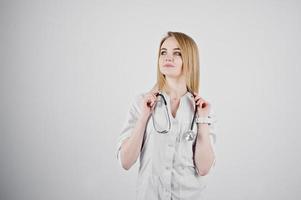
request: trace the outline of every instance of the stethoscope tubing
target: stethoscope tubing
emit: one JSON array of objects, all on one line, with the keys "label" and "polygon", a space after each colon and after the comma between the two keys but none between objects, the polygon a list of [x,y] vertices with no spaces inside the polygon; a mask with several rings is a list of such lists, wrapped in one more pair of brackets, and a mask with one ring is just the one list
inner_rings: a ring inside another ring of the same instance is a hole
[{"label": "stethoscope tubing", "polygon": [[[169,128],[168,130],[160,131],[156,130],[157,132],[162,133],[168,133],[171,127],[170,117],[168,111],[167,102],[163,94],[159,92],[155,95],[156,97],[160,96],[163,100],[165,107],[167,111],[168,118],[169,124]],[[194,124],[197,112],[197,107],[195,103],[194,115],[193,116],[192,122],[190,127],[190,131],[193,131]],[[193,96],[195,99],[195,95],[191,92],[188,89],[188,93],[189,91]],[[154,121],[153,119],[153,124],[155,127]]]}]

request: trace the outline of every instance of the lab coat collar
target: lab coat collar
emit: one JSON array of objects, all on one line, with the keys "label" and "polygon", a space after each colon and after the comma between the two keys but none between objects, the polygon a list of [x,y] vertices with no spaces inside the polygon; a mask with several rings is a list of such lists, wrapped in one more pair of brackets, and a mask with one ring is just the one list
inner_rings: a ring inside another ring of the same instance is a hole
[{"label": "lab coat collar", "polygon": [[[181,101],[183,105],[183,102],[187,101],[190,102],[191,106],[193,106],[194,108],[195,104],[194,97],[192,93],[189,91],[188,91],[181,97],[180,101]],[[161,91],[158,93],[160,93],[164,96],[166,100],[168,105],[170,104],[170,97],[165,91]]]},{"label": "lab coat collar", "polygon": [[[189,99],[193,100],[193,98],[194,98],[192,93],[188,91],[181,97],[181,100],[184,98],[188,97]],[[161,93],[167,100],[167,98],[170,99],[170,97],[165,91],[161,91],[158,93]]]}]

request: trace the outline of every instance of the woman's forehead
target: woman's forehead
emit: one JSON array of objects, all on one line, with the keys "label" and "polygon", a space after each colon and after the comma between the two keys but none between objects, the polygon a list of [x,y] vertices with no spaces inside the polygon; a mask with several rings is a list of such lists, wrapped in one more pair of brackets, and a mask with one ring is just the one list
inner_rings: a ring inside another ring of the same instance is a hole
[{"label": "woman's forehead", "polygon": [[166,39],[163,43],[161,47],[161,49],[164,48],[169,49],[173,49],[177,48],[180,49],[177,41],[174,37],[170,37]]}]

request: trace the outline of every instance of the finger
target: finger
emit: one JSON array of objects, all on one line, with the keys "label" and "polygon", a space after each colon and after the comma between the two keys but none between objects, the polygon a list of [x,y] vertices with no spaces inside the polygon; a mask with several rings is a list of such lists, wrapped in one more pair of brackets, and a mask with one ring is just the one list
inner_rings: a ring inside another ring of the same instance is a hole
[{"label": "finger", "polygon": [[149,104],[153,102],[154,100],[153,96],[151,95],[147,95],[145,98],[146,103]]},{"label": "finger", "polygon": [[198,99],[200,100],[197,100],[196,105],[201,105],[206,101],[201,100],[203,99]]},{"label": "finger", "polygon": [[198,99],[203,99],[204,100],[200,95],[196,95],[194,98],[197,100]]},{"label": "finger", "polygon": [[154,96],[152,96],[151,101],[152,102],[151,106],[153,106],[156,102],[156,97]]},{"label": "finger", "polygon": [[204,100],[200,95],[198,95],[194,97],[196,98],[194,99],[203,99]]},{"label": "finger", "polygon": [[152,108],[154,108],[157,102],[155,100],[152,105]]},{"label": "finger", "polygon": [[196,96],[194,100],[197,101],[202,98],[199,96],[197,96],[197,98]]},{"label": "finger", "polygon": [[150,100],[153,104],[156,100],[156,97],[152,96],[151,95]]},{"label": "finger", "polygon": [[203,108],[207,108],[208,106],[207,102],[202,102],[201,104],[200,102],[200,107]]},{"label": "finger", "polygon": [[195,97],[200,96],[198,93],[194,92],[193,93]]},{"label": "finger", "polygon": [[151,106],[151,102],[147,100],[145,103],[146,106],[149,107]]},{"label": "finger", "polygon": [[151,93],[149,94],[155,95],[159,92],[155,90],[148,93]]},{"label": "finger", "polygon": [[148,94],[146,98],[151,101],[155,101],[154,100],[156,97],[152,94]]},{"label": "finger", "polygon": [[207,102],[203,102],[205,103],[201,104],[202,106],[202,108],[207,108],[208,106]]},{"label": "finger", "polygon": [[151,107],[153,105],[153,101],[150,97],[147,102],[149,103],[147,103],[148,105],[149,106]]},{"label": "finger", "polygon": [[200,98],[195,102],[203,102],[205,101],[201,98]]}]

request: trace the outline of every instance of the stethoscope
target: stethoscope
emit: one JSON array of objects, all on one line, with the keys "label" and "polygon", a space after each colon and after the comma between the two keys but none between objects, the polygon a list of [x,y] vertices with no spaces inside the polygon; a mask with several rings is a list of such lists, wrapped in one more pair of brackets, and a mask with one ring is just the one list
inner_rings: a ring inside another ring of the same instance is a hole
[{"label": "stethoscope", "polygon": [[[165,99],[164,95],[159,92],[156,95],[157,98],[155,106],[153,110],[152,115],[153,126],[156,131],[161,134],[165,134],[169,132],[171,128],[171,122],[170,117],[168,112],[167,103],[166,99]],[[158,108],[162,107],[164,106],[165,108],[163,112],[165,112],[165,120],[169,121],[168,122],[168,128],[165,128],[161,130],[157,127],[158,125],[155,118],[156,118],[156,113],[158,112]],[[194,124],[197,112],[197,108],[195,104],[195,108],[193,118],[191,124],[190,129],[188,130],[183,134],[183,138],[187,141],[194,141],[196,135],[195,131],[193,131]],[[158,101],[158,97],[160,99],[162,99],[162,101]],[[195,97],[195,96],[192,92],[193,97]]]}]

